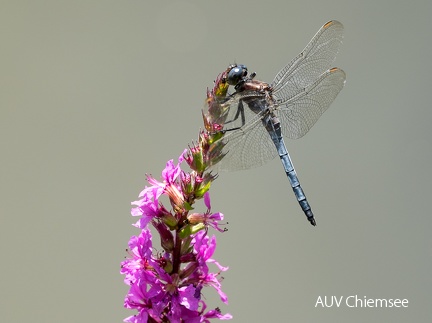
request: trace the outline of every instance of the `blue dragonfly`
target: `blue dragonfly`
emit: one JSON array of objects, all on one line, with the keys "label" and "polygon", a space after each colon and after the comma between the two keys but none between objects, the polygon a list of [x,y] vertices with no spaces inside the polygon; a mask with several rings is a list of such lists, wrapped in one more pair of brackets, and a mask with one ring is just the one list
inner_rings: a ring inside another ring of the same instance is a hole
[{"label": "blue dragonfly", "polygon": [[255,80],[256,73],[248,75],[247,66],[235,64],[228,67],[226,81],[229,85],[234,86],[235,92],[224,99],[222,105],[227,108],[224,116],[223,129],[224,156],[220,163],[215,165],[213,169],[229,171],[247,169],[260,166],[279,155],[297,200],[310,223],[315,226],[316,222],[310,205],[300,184],[282,136],[291,139],[297,139],[305,135],[334,100],[345,84],[345,74],[343,70],[331,66],[336,56],[343,38],[343,25],[339,22],[334,20],[326,23],[315,35],[303,51],[278,73],[271,84]]}]

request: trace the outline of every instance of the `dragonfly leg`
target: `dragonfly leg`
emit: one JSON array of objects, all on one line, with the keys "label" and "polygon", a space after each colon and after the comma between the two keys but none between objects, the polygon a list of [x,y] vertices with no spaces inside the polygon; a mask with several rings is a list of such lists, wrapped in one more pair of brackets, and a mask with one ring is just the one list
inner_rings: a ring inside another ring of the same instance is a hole
[{"label": "dragonfly leg", "polygon": [[241,126],[236,127],[229,129],[224,129],[224,131],[231,131],[241,129],[245,124],[245,116],[243,103],[241,100],[238,104],[237,109],[237,111],[233,119],[225,122],[225,124],[228,124],[235,121],[241,116]]}]

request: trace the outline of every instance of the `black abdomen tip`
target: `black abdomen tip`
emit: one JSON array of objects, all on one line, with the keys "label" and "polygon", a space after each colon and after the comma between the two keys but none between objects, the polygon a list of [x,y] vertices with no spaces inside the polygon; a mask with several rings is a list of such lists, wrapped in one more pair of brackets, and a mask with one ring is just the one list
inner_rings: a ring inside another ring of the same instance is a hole
[{"label": "black abdomen tip", "polygon": [[305,212],[305,213],[307,217],[307,218],[312,225],[315,226],[316,226],[316,222],[314,218],[314,216],[311,210],[310,209]]}]

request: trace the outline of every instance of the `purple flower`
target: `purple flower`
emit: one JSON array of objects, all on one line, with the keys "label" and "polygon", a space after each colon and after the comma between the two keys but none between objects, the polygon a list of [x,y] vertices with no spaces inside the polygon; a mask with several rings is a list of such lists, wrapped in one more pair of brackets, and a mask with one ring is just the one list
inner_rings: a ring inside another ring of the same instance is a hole
[{"label": "purple flower", "polygon": [[154,262],[152,256],[152,238],[151,233],[149,229],[144,229],[138,237],[132,236],[129,241],[129,250],[131,257],[121,263],[121,274],[125,274],[125,283],[129,285],[133,283],[140,278],[143,272],[154,265]]},{"label": "purple flower", "polygon": [[[148,185],[142,190],[137,201],[132,202],[131,215],[140,218],[134,225],[142,231],[138,236],[132,236],[129,241],[129,257],[122,262],[120,271],[129,289],[124,301],[124,307],[134,310],[138,313],[127,318],[123,322],[136,323],[158,322],[185,323],[194,323],[207,322],[211,319],[229,320],[233,317],[229,314],[222,315],[219,308],[207,310],[207,305],[202,298],[205,287],[210,286],[216,290],[224,303],[228,302],[226,294],[222,292],[220,274],[228,269],[212,258],[216,247],[216,238],[208,236],[209,227],[221,232],[227,231],[220,225],[224,215],[219,212],[211,213],[211,204],[209,191],[211,184],[218,176],[206,171],[224,157],[221,151],[224,144],[221,140],[223,133],[219,132],[225,111],[218,111],[223,106],[217,101],[227,93],[224,74],[220,74],[213,90],[208,92],[209,112],[203,115],[206,130],[199,131],[199,142],[181,154],[176,165],[172,160],[167,162],[162,172],[160,181],[147,174]],[[156,229],[162,251],[157,251],[153,244],[150,224]],[[207,211],[202,213],[196,212],[189,214],[202,198]],[[168,210],[162,203],[161,195],[168,197],[171,206]],[[184,159],[192,171],[186,172],[180,168]],[[209,264],[217,268],[217,272],[210,271]]]},{"label": "purple flower", "polygon": [[[201,284],[211,286],[216,289],[222,301],[227,304],[228,300],[225,293],[222,292],[221,288],[221,284],[217,278],[221,272],[227,271],[230,268],[228,267],[221,266],[218,262],[211,258],[212,257],[216,247],[216,237],[212,236],[210,240],[205,231],[199,231],[194,238],[193,242],[195,251],[197,255],[197,261],[199,265],[199,269],[193,275],[194,279],[198,279],[201,283]],[[219,268],[220,272],[218,273],[210,273],[208,268],[207,263],[213,263]]]},{"label": "purple flower", "polygon": [[187,150],[184,150],[182,154],[180,155],[178,159],[178,163],[176,166],[173,164],[173,160],[168,161],[165,168],[162,172],[162,177],[166,183],[173,183],[179,175],[181,171],[181,170],[180,166],[184,159],[183,155],[185,154]]},{"label": "purple flower", "polygon": [[156,217],[161,217],[170,213],[159,204],[159,197],[163,194],[168,195],[175,205],[181,206],[184,201],[183,196],[178,186],[175,182],[181,171],[180,164],[184,159],[183,154],[186,152],[183,152],[178,159],[178,163],[175,167],[173,160],[168,161],[165,168],[162,172],[162,176],[163,182],[159,182],[150,175],[147,175],[147,181],[153,186],[147,187],[139,194],[140,199],[131,203],[132,205],[136,205],[136,207],[131,209],[132,216],[140,216],[140,219],[136,222],[135,226],[142,229],[146,227],[151,220]]},{"label": "purple flower", "polygon": [[139,228],[144,229],[151,220],[159,214],[159,205],[158,200],[163,192],[163,188],[156,186],[146,187],[140,194],[141,199],[131,203],[132,205],[136,205],[137,207],[131,209],[132,216],[138,216],[142,217],[136,222],[135,226]]},{"label": "purple flower", "polygon": [[209,192],[204,193],[204,202],[207,208],[207,212],[203,214],[199,214],[195,213],[188,216],[188,220],[192,223],[203,223],[207,226],[211,226],[212,227],[220,232],[223,232],[227,230],[224,228],[220,228],[219,225],[219,221],[223,220],[224,218],[223,214],[219,212],[214,213],[210,213],[211,209],[210,196]]},{"label": "purple flower", "polygon": [[222,315],[219,308],[217,308],[213,310],[210,310],[206,313],[203,316],[203,320],[202,318],[201,322],[210,323],[209,318],[216,318],[222,320],[229,320],[233,318],[231,314],[228,313],[224,315]]},{"label": "purple flower", "polygon": [[148,289],[148,282],[142,280],[138,280],[135,284],[131,285],[131,287],[125,299],[124,307],[138,310],[138,314],[129,317],[124,320],[124,322],[147,323],[148,317],[152,317],[153,319],[157,319],[161,315],[163,308],[159,306],[154,306],[158,303],[154,301],[160,299],[161,291],[160,287],[156,283]]}]

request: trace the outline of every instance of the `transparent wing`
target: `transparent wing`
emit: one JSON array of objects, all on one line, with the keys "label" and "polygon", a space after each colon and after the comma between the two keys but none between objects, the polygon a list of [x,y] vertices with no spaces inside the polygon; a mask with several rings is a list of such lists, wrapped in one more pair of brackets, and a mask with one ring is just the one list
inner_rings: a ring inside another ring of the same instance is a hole
[{"label": "transparent wing", "polygon": [[[345,75],[344,71],[338,68],[334,68],[324,73],[312,84],[302,90],[302,91],[282,105],[275,107],[274,113],[280,119],[282,130],[282,134],[286,137],[292,139],[297,139],[305,135],[327,109],[334,100],[343,87],[345,82]],[[223,139],[225,145],[223,152],[227,155],[213,168],[217,171],[231,171],[248,169],[260,166],[275,158],[278,154],[269,134],[263,125],[261,120],[265,111],[258,114],[253,113],[245,103],[244,110],[246,124],[239,123],[240,116],[233,122],[228,123],[224,129],[233,129],[227,131]],[[227,101],[230,106],[230,116],[236,116],[238,109],[238,105],[243,95],[239,94],[233,96],[231,100]]]},{"label": "transparent wing", "polygon": [[251,91],[239,93],[237,92],[233,94],[228,96],[225,101],[217,102],[217,100],[214,104],[214,113],[218,116],[213,118],[213,122],[224,125],[224,130],[227,130],[229,135],[232,129],[234,129],[243,127],[244,130],[249,129],[250,125],[246,125],[246,123],[251,123],[251,120],[258,120],[257,114],[253,112],[244,104],[243,114],[239,109],[239,104],[241,99],[247,97],[251,96],[255,98],[259,98],[264,97],[263,94]]},{"label": "transparent wing", "polygon": [[[283,134],[286,138],[297,139],[305,135],[329,106],[343,87],[345,82],[345,74],[341,69],[335,68],[329,69],[335,58],[343,37],[343,25],[337,21],[330,21],[323,26],[312,39],[303,51],[277,74],[272,84],[272,91],[276,104],[271,107],[280,120]],[[257,92],[242,93],[233,93],[229,99],[222,104],[226,109],[223,115],[224,130],[228,130],[223,139],[225,145],[223,151],[226,155],[218,164],[213,167],[216,171],[221,170],[239,170],[252,168],[262,165],[277,156],[277,151],[270,137],[261,120],[267,111],[256,114],[244,103],[243,114],[239,113],[239,103],[241,99],[253,97],[257,100],[263,100],[265,96]],[[265,106],[270,107],[271,102]]]},{"label": "transparent wing", "polygon": [[346,77],[344,71],[338,68],[332,68],[321,75],[316,81],[288,100],[283,104],[277,107],[275,113],[279,118],[281,122],[282,132],[285,137],[292,139],[297,139],[305,135],[327,109],[344,86]]},{"label": "transparent wing", "polygon": [[303,51],[279,72],[274,79],[272,84],[273,92],[280,100],[280,104],[288,100],[300,92],[306,87],[315,82],[320,75],[330,68],[336,56],[343,38],[343,25],[339,22],[334,20],[326,23],[315,35]]},{"label": "transparent wing", "polygon": [[[250,110],[246,104],[244,104],[245,124],[240,123],[240,116],[233,122],[227,123],[223,129],[228,130],[222,140],[226,144],[222,152],[226,154],[220,162],[212,168],[217,171],[231,171],[248,169],[260,166],[277,156],[277,151],[269,135],[262,122],[263,113],[256,114]],[[239,94],[234,96],[229,102],[230,106],[229,116],[236,116],[240,99],[245,95]],[[228,121],[232,120],[227,118]]]}]

